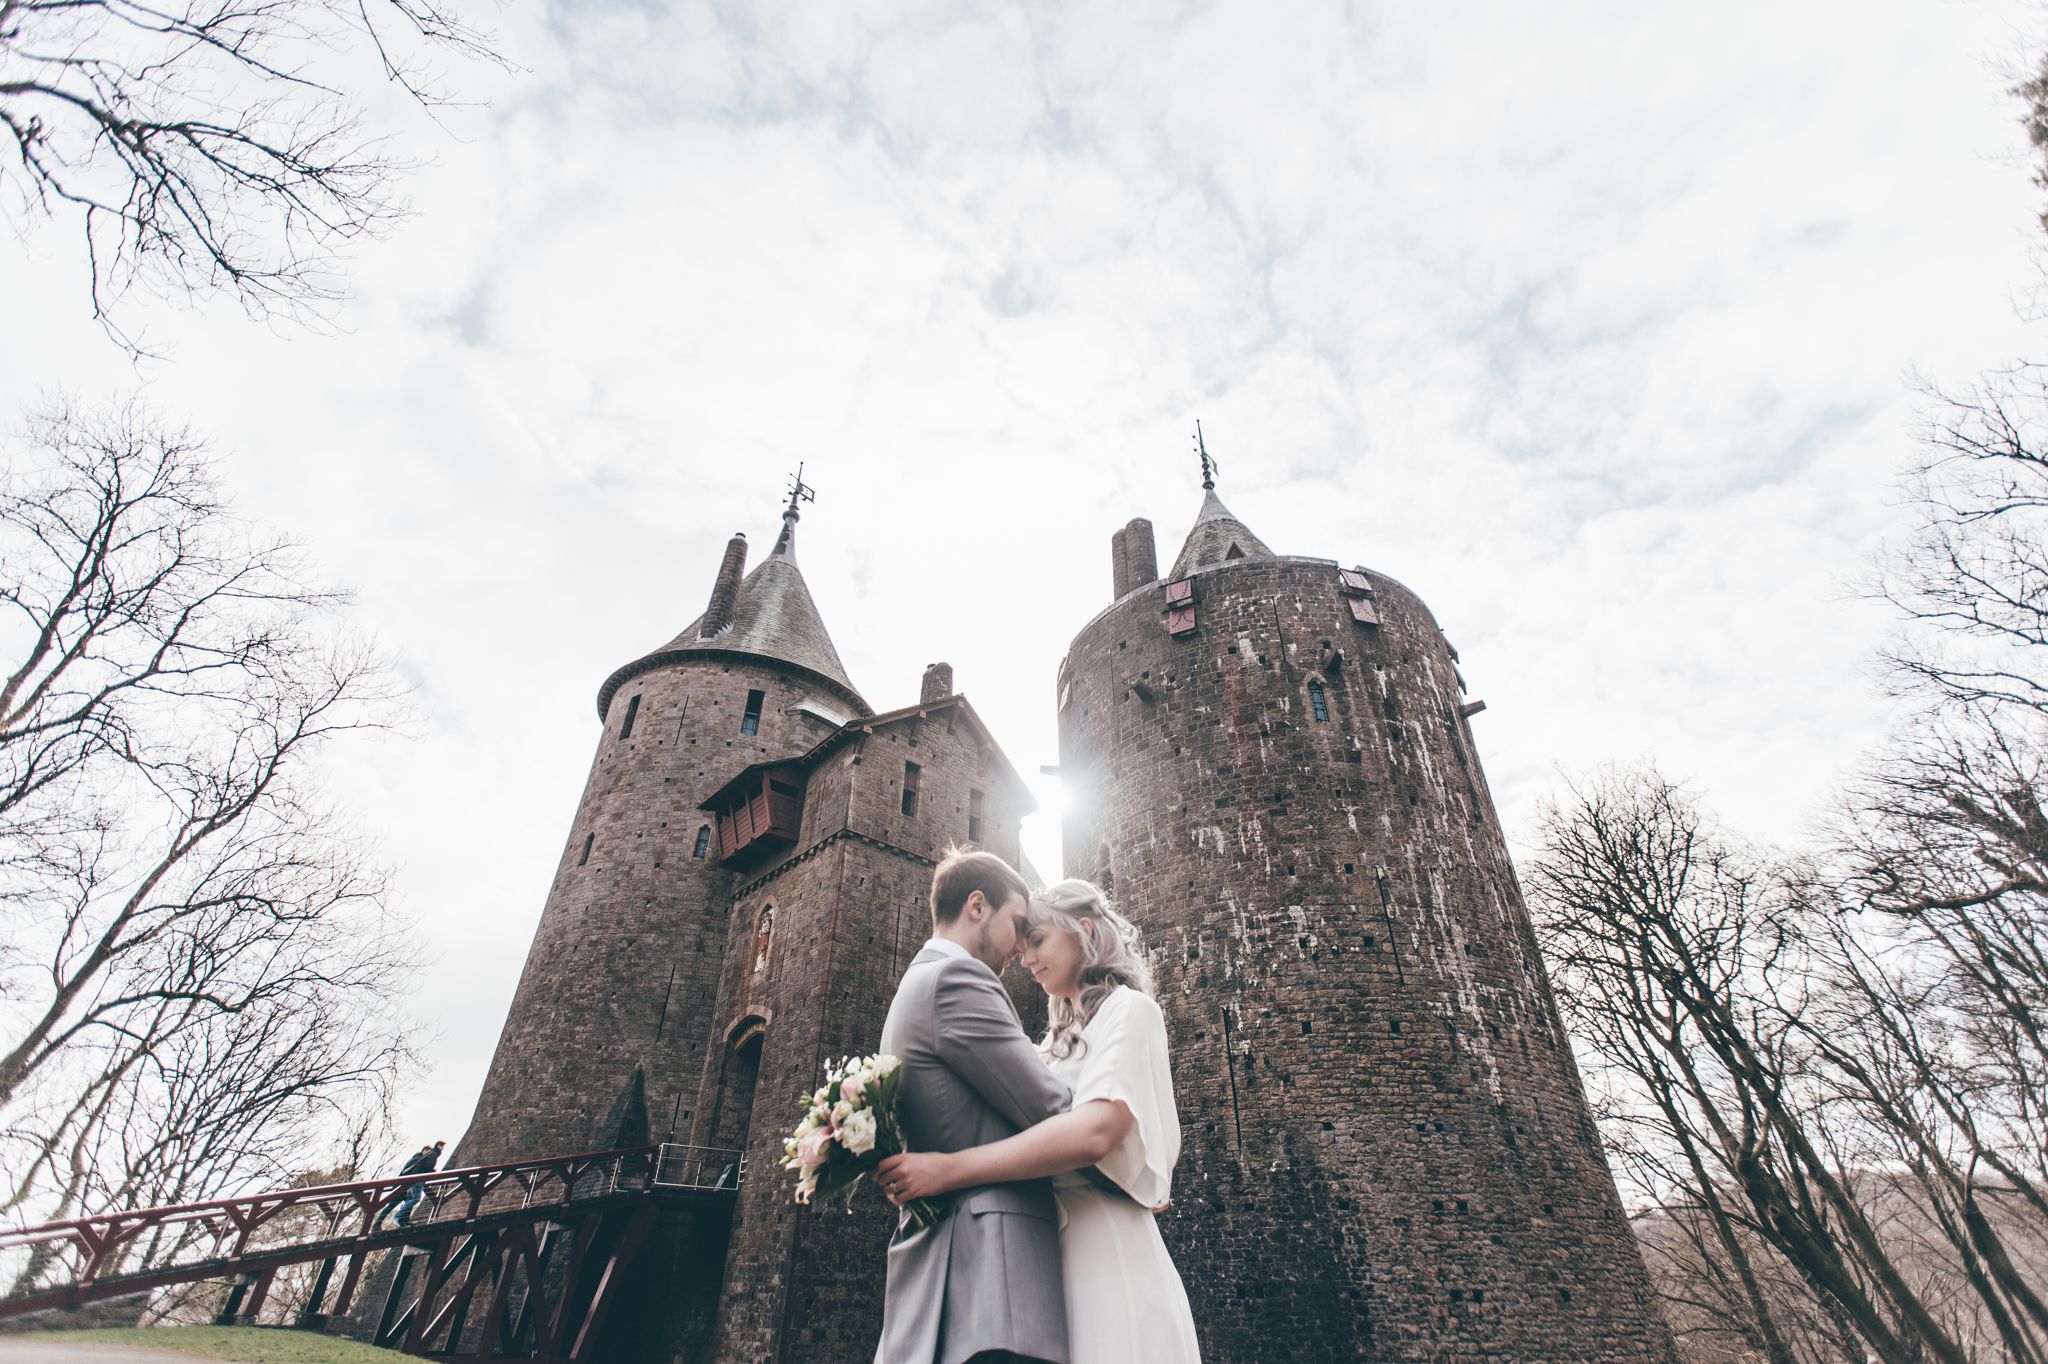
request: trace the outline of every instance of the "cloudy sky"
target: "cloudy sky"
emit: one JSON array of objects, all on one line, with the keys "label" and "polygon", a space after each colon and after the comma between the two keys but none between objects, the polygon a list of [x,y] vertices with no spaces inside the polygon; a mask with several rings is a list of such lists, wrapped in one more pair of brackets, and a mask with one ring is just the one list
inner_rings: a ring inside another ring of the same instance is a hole
[{"label": "cloudy sky", "polygon": [[[1652,754],[1754,834],[1793,835],[1886,720],[1867,662],[1886,621],[1850,591],[1874,544],[1896,526],[1891,481],[1912,453],[1912,373],[1955,382],[2037,350],[2040,227],[2010,84],[2048,28],[2033,5],[1924,0],[1701,5],[1249,3],[1027,6],[871,0],[804,6],[553,0],[497,16],[519,73],[455,72],[489,105],[404,131],[432,161],[407,184],[417,216],[355,258],[352,297],[326,335],[250,323],[228,306],[144,317],[169,360],[131,370],[89,321],[70,237],[47,232],[0,253],[0,318],[0,386],[6,408],[56,385],[93,397],[133,384],[217,438],[245,510],[302,538],[416,688],[420,730],[339,763],[335,781],[384,850],[419,932],[435,1070],[409,1103],[414,1137],[455,1136],[467,1119],[598,736],[592,700],[602,677],[697,615],[726,535],[771,544],[785,475],[802,459],[819,496],[801,528],[802,563],[855,682],[883,709],[914,699],[922,664],[945,658],[1024,772],[1054,759],[1052,676],[1069,637],[1109,598],[1108,534],[1132,515],[1152,516],[1169,559],[1200,501],[1188,435],[1201,417],[1231,506],[1278,550],[1366,563],[1418,588],[1464,654],[1487,768],[1517,839],[1562,771]],[[1039,816],[1026,843],[1043,870],[1059,865],[1057,821]]]}]

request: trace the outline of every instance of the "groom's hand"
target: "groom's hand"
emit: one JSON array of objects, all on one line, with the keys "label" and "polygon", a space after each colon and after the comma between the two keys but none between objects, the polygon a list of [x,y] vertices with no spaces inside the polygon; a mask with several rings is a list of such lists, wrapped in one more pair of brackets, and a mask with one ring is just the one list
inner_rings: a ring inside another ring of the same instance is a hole
[{"label": "groom's hand", "polygon": [[917,1198],[930,1198],[950,1191],[955,1186],[948,1178],[953,1161],[951,1155],[935,1152],[915,1152],[895,1155],[883,1161],[877,1168],[875,1176],[879,1187],[892,1203],[899,1206]]}]

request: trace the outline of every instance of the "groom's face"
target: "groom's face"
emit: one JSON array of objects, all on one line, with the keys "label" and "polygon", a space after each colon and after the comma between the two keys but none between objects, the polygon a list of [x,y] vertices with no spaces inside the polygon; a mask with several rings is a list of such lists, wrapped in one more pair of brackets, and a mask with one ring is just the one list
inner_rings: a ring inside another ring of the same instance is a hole
[{"label": "groom's face", "polygon": [[[1028,904],[1025,896],[1013,895],[1000,906],[987,910],[973,951],[975,956],[999,974],[1017,957],[1025,929]],[[987,900],[977,890],[973,898],[986,906]]]}]

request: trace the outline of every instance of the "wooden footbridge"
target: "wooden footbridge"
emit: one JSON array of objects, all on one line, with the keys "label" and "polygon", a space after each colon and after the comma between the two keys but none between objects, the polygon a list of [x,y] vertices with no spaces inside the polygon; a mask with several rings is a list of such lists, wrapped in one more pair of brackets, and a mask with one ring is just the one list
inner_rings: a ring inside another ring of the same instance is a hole
[{"label": "wooden footbridge", "polygon": [[[745,1171],[740,1152],[664,1144],[256,1194],[0,1230],[0,1264],[16,1270],[16,1293],[0,1299],[0,1321],[212,1281],[222,1284],[217,1322],[251,1324],[279,1317],[273,1295],[282,1274],[294,1281],[287,1324],[314,1330],[349,1325],[348,1334],[416,1356],[590,1362],[626,1269],[664,1204],[729,1203]],[[415,1184],[422,1194],[402,1227],[391,1214]]]}]

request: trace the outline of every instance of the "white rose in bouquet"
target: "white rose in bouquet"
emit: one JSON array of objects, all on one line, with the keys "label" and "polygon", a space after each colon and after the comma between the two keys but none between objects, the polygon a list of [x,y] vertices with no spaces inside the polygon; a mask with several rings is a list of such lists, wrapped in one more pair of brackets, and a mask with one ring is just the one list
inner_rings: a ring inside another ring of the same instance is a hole
[{"label": "white rose in bouquet", "polygon": [[857,1156],[867,1154],[874,1147],[877,1134],[877,1123],[875,1114],[870,1110],[863,1109],[848,1116],[839,1126],[839,1140],[848,1152]]}]

